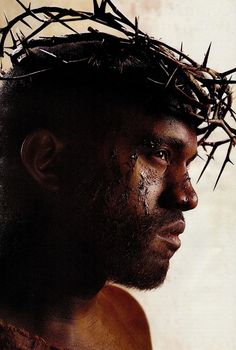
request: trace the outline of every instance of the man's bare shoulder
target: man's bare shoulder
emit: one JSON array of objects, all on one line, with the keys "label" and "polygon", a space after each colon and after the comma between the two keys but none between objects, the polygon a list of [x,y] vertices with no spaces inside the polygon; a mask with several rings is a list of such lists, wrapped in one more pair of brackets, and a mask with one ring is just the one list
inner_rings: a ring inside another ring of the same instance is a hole
[{"label": "man's bare shoulder", "polygon": [[108,304],[109,302],[113,310],[117,315],[117,317],[122,324],[122,325],[126,330],[138,343],[142,349],[148,350],[152,348],[151,343],[151,339],[149,325],[144,310],[138,302],[129,292],[118,286],[110,284],[108,284],[101,290],[106,299]]}]

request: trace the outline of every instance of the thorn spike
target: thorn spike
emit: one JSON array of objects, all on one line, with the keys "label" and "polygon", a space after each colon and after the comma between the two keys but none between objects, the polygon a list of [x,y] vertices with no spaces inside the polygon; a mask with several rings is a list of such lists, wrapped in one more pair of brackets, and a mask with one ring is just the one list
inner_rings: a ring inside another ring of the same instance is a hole
[{"label": "thorn spike", "polygon": [[23,32],[19,29],[19,31],[23,39],[25,38],[25,36]]},{"label": "thorn spike", "polygon": [[178,68],[177,66],[169,78],[166,84],[165,83],[165,88],[167,88],[170,84],[174,77],[178,69]]},{"label": "thorn spike", "polygon": [[57,59],[58,57],[54,54],[44,49],[40,49],[40,51],[44,53]]},{"label": "thorn spike", "polygon": [[40,51],[56,59],[57,60],[62,62],[63,63],[68,63],[68,61],[64,60],[62,60],[56,55],[44,49],[40,49]]},{"label": "thorn spike", "polygon": [[204,161],[203,157],[201,155],[197,154],[197,155],[200,159]]},{"label": "thorn spike", "polygon": [[215,190],[219,181],[225,167],[227,163],[227,161],[224,161],[224,162],[221,168],[220,172],[218,176],[215,184],[213,190]]},{"label": "thorn spike", "polygon": [[182,55],[183,49],[183,42],[181,42],[180,52],[179,57],[179,61],[181,61],[183,57]]},{"label": "thorn spike", "polygon": [[11,57],[11,55],[6,51],[4,51],[4,55],[5,54],[9,57]]},{"label": "thorn spike", "polygon": [[236,72],[236,66],[235,68],[231,69],[220,74],[221,77],[226,77],[228,75]]},{"label": "thorn spike", "polygon": [[228,162],[232,163],[229,157],[230,157],[230,155],[233,145],[233,141],[231,141],[227,151],[227,154],[223,164],[221,168],[220,172],[218,176],[213,190],[215,190],[215,188],[216,188],[222,174]]},{"label": "thorn spike", "polygon": [[5,11],[4,10],[4,15],[7,25],[9,24],[9,21]]},{"label": "thorn spike", "polygon": [[93,0],[94,13],[95,15],[99,13],[99,7],[97,1],[98,0]]},{"label": "thorn spike", "polygon": [[210,43],[207,51],[205,55],[205,56],[202,66],[204,68],[206,68],[209,56],[209,55],[211,48],[211,44],[213,43]]},{"label": "thorn spike", "polygon": [[28,10],[26,6],[19,0],[16,0],[16,1],[23,9],[27,11]]},{"label": "thorn spike", "polygon": [[19,20],[24,24],[31,29],[33,29],[29,23],[28,23],[23,19]]},{"label": "thorn spike", "polygon": [[106,13],[106,10],[107,0],[102,0],[100,7],[100,12],[104,14]]},{"label": "thorn spike", "polygon": [[75,33],[75,34],[79,34],[78,32],[66,23],[64,21],[60,20],[61,19],[57,16],[56,16],[49,12],[45,12],[46,15],[50,17],[50,18],[55,20],[57,22],[64,26],[68,29]]},{"label": "thorn spike", "polygon": [[200,175],[197,180],[197,184],[199,182],[206,169],[210,162],[213,158],[215,152],[217,148],[217,147],[218,146],[214,145],[209,155],[208,156],[207,162],[206,163],[200,174]]},{"label": "thorn spike", "polygon": [[10,32],[10,33],[13,45],[13,49],[15,49],[17,46],[17,40],[16,40],[12,31],[11,29]]}]

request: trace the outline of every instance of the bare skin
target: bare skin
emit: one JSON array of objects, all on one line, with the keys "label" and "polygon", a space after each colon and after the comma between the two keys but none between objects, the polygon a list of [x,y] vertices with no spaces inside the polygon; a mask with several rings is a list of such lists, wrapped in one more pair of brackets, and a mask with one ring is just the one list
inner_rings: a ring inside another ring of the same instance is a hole
[{"label": "bare skin", "polygon": [[[127,292],[115,286],[110,285],[103,288],[95,297],[90,304],[79,310],[75,313],[70,321],[60,319],[48,320],[45,329],[45,338],[51,344],[67,347],[70,349],[95,349],[99,350],[106,349],[125,349],[123,350],[141,349],[146,350],[151,349],[151,342],[148,324],[144,312],[134,298],[130,296]],[[54,337],[57,333],[57,338]]]},{"label": "bare skin", "polygon": [[[183,232],[185,226],[182,212],[197,207],[197,197],[192,187],[188,172],[188,167],[197,154],[197,141],[194,127],[189,125],[182,121],[167,115],[163,115],[158,118],[144,118],[141,114],[136,116],[136,124],[131,117],[126,121],[120,131],[116,135],[106,139],[100,155],[103,162],[107,168],[106,178],[111,184],[114,177],[114,170],[110,163],[111,154],[116,153],[115,162],[115,167],[119,172],[120,179],[114,186],[107,199],[111,217],[119,219],[117,215],[121,210],[120,205],[125,203],[122,214],[131,216],[135,222],[141,217],[155,218],[149,230],[141,233],[148,236],[145,245],[138,249],[133,259],[129,261],[129,254],[134,252],[132,246],[132,239],[136,240],[135,231],[127,246],[128,251],[118,250],[119,242],[106,254],[112,258],[116,253],[120,268],[110,259],[109,264],[112,270],[108,272],[108,279],[128,285],[146,289],[156,287],[163,282],[169,266],[169,260],[180,246],[179,234]],[[126,292],[110,285],[104,287],[95,295],[86,300],[65,295],[63,303],[57,303],[53,309],[49,306],[45,309],[45,313],[39,322],[29,313],[20,316],[9,310],[1,314],[8,314],[8,321],[16,325],[42,337],[50,344],[72,350],[79,349],[145,350],[151,349],[151,344],[148,324],[143,311],[137,302]],[[63,142],[46,130],[40,130],[26,139],[22,149],[22,157],[23,163],[30,174],[40,186],[47,190],[59,191],[56,171],[51,165],[64,147]],[[62,227],[57,237],[66,237]],[[57,250],[63,252],[63,245]]]},{"label": "bare skin", "polygon": [[[43,338],[50,345],[71,350],[88,350],[92,349],[101,350],[105,349],[120,350],[148,350],[152,348],[149,328],[147,320],[143,310],[137,302],[129,293],[117,286],[110,285],[106,285],[95,297],[88,301],[82,301],[76,298],[67,301],[67,305],[62,304],[52,309],[48,308],[44,316],[44,320],[34,318],[29,314],[15,314],[12,310],[1,308],[1,317],[17,327],[21,329],[25,329],[32,335],[36,334]],[[70,308],[71,312],[67,312]]]}]

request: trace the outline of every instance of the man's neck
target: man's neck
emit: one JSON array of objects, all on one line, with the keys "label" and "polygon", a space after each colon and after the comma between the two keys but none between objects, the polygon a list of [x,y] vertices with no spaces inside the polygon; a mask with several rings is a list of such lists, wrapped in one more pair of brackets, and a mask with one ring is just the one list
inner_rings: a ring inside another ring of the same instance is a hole
[{"label": "man's neck", "polygon": [[80,330],[85,326],[85,322],[89,327],[89,322],[93,323],[97,316],[97,301],[99,294],[91,299],[85,300],[78,298],[66,298],[62,301],[53,305],[43,303],[39,304],[35,307],[35,305],[28,305],[24,311],[15,309],[14,307],[7,305],[1,305],[0,318],[20,329],[27,330],[32,335],[37,335],[44,339],[49,344],[63,348],[67,348],[71,350],[76,349],[86,349],[80,342]]},{"label": "man's neck", "polygon": [[107,285],[94,297],[88,300],[84,300],[73,298],[65,300],[56,306],[51,306],[42,310],[37,319],[37,314],[28,312],[22,313],[14,313],[10,310],[5,309],[0,316],[13,324],[17,327],[25,329],[32,334],[40,336],[49,344],[58,348],[65,348],[71,350],[86,350],[90,349],[103,350],[107,349],[120,350],[150,350],[151,348],[149,329],[145,315],[138,303],[125,291],[117,287],[111,285]]}]

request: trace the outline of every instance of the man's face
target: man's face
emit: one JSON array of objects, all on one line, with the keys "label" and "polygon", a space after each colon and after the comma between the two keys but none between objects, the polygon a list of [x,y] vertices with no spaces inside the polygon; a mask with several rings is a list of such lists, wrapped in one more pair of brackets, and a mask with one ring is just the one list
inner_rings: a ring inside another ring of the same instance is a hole
[{"label": "man's face", "polygon": [[[88,176],[89,180],[83,184],[83,200],[79,190],[77,194],[77,199],[73,198],[73,202],[78,202],[80,207],[82,201],[83,214],[76,215],[80,224],[84,229],[84,239],[94,246],[94,255],[98,254],[109,280],[129,286],[145,289],[155,288],[164,281],[169,265],[169,260],[180,246],[179,235],[184,231],[185,225],[182,212],[197,207],[197,196],[192,187],[188,173],[188,168],[192,160],[196,157],[197,147],[196,129],[188,124],[169,115],[162,114],[155,118],[140,112],[128,116],[118,131],[108,135],[100,151],[100,158],[96,156],[92,162],[93,169]],[[96,173],[96,164],[99,164],[99,177]]]},{"label": "man's face", "polygon": [[[95,197],[90,221],[100,246],[99,250],[104,257],[107,274],[109,279],[119,283],[144,289],[154,288],[164,281],[169,265],[169,260],[180,245],[179,235],[183,232],[185,225],[182,211],[193,209],[197,204],[197,197],[192,187],[188,173],[190,162],[195,158],[197,150],[197,140],[194,128],[184,122],[167,115],[161,115],[156,118],[135,112],[135,116],[129,115],[118,132],[107,137],[102,151],[104,159],[102,181],[103,185],[99,187]],[[100,214],[94,216],[95,211]]]}]

